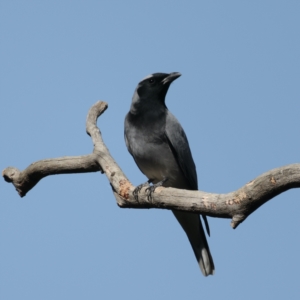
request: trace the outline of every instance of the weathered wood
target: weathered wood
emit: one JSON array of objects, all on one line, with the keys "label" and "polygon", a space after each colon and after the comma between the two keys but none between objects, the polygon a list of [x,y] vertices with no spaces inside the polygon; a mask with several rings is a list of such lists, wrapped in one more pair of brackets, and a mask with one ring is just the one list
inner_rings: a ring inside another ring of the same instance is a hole
[{"label": "weathered wood", "polygon": [[43,178],[49,175],[65,174],[76,173],[84,173],[100,171],[102,170],[97,161],[97,158],[95,154],[91,154],[84,156],[69,156],[58,158],[48,159],[42,160],[35,162],[28,166],[25,170],[21,171],[14,167],[9,167],[3,170],[2,174],[5,181],[13,183],[17,191],[21,197],[25,196],[27,192],[31,189]]},{"label": "weathered wood", "polygon": [[198,213],[202,213],[212,217],[225,218],[232,218],[231,225],[234,229],[260,206],[281,193],[293,188],[300,188],[300,164],[293,164],[271,170],[261,175],[249,182],[238,190],[225,194],[216,194],[197,191],[182,190],[171,188],[166,188],[160,187],[156,189],[150,202],[149,202],[145,187],[140,191],[138,200],[135,199],[132,193],[135,188],[130,182],[110,154],[102,139],[101,133],[96,124],[97,119],[108,107],[107,103],[100,101],[92,106],[88,114],[86,124],[86,131],[91,136],[94,146],[94,150],[92,154],[82,156],[57,158],[53,159],[41,160],[30,165],[25,170],[21,171],[13,167],[9,167],[3,170],[2,174],[5,180],[13,184],[21,197],[25,196],[27,192],[31,189],[43,178],[49,175],[93,172],[100,171],[106,175],[111,184],[118,206],[124,208],[155,208],[188,211]]}]

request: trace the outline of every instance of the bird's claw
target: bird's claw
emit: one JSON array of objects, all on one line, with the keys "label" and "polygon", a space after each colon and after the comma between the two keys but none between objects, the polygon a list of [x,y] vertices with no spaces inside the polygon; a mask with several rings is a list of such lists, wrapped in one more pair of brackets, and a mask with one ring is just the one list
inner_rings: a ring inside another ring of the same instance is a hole
[{"label": "bird's claw", "polygon": [[161,181],[156,183],[151,186],[150,187],[150,183],[152,183],[152,180],[150,179],[145,183],[139,185],[134,189],[133,194],[134,197],[137,202],[139,202],[138,199],[138,195],[142,188],[147,187],[145,191],[147,194],[147,198],[148,202],[152,202],[152,195],[157,187],[162,186],[168,179],[169,178],[165,178]]},{"label": "bird's claw", "polygon": [[148,202],[152,202],[153,201],[152,196],[152,195],[154,192],[157,186],[155,185],[151,185],[153,186],[148,186],[150,187],[146,188],[145,192],[147,193],[147,198]]},{"label": "bird's claw", "polygon": [[145,193],[146,191],[147,195],[148,202],[153,202],[153,200],[152,196],[156,188],[162,186],[168,179],[169,178],[165,178],[159,182],[156,182],[158,183],[152,185],[147,188],[146,187]]},{"label": "bird's claw", "polygon": [[139,185],[134,189],[133,194],[134,197],[137,202],[138,202],[138,195],[142,188],[145,187],[149,186],[150,185],[150,181],[146,181],[148,182]]}]

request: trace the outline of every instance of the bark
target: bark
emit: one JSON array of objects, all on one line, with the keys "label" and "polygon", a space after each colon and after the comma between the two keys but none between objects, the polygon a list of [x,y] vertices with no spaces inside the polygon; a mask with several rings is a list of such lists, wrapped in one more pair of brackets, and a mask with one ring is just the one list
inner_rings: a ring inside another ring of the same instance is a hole
[{"label": "bark", "polygon": [[253,212],[262,205],[279,194],[292,188],[300,187],[300,164],[293,164],[271,170],[263,174],[252,180],[238,190],[225,194],[218,194],[208,193],[201,191],[192,191],[161,187],[157,188],[150,199],[145,188],[140,191],[138,199],[135,199],[132,193],[135,188],[127,178],[110,154],[102,139],[101,133],[96,124],[97,119],[108,107],[107,103],[100,101],[91,107],[87,117],[86,126],[87,133],[91,136],[94,146],[93,153],[83,156],[65,157],[43,160],[33,163],[24,170],[20,172],[17,168],[9,167],[3,170],[2,174],[5,180],[12,183],[21,197],[25,196],[41,179],[49,175],[75,173],[98,172],[105,173],[112,187],[113,193],[120,208],[156,208],[186,211],[205,214],[212,217],[225,218],[232,218],[231,225],[234,229]]}]

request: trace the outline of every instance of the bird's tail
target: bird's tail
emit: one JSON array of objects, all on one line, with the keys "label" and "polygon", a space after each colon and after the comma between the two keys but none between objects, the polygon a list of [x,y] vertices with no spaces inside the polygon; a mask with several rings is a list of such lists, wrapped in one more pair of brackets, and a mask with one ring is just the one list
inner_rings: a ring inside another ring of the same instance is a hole
[{"label": "bird's tail", "polygon": [[206,238],[202,225],[199,215],[191,213],[178,211],[173,211],[173,213],[180,224],[186,233],[190,242],[197,260],[200,268],[204,276],[213,275],[215,269],[213,260],[210,251]]}]

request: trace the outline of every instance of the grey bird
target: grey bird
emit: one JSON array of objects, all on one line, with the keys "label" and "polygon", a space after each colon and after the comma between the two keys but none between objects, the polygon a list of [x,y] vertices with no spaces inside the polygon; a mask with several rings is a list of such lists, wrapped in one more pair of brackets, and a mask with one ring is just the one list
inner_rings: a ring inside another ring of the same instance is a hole
[{"label": "grey bird", "polygon": [[[183,129],[178,121],[167,108],[165,102],[165,98],[170,85],[174,80],[181,76],[177,71],[169,74],[163,73],[154,73],[144,78],[138,85],[134,93],[130,109],[125,119],[125,140],[128,150],[133,157],[138,167],[149,179],[147,183],[140,185],[135,189],[134,194],[137,198],[141,188],[152,183],[153,185],[148,187],[148,192],[150,196],[155,190],[157,186],[171,187],[180,189],[197,190],[198,188],[196,168],[192,156],[187,138]],[[214,272],[214,265],[213,261],[199,215],[193,213],[178,211],[173,211],[173,213],[187,235],[192,247],[198,263],[204,276],[212,275]],[[208,234],[210,233],[206,216],[202,215],[205,223]]]}]

